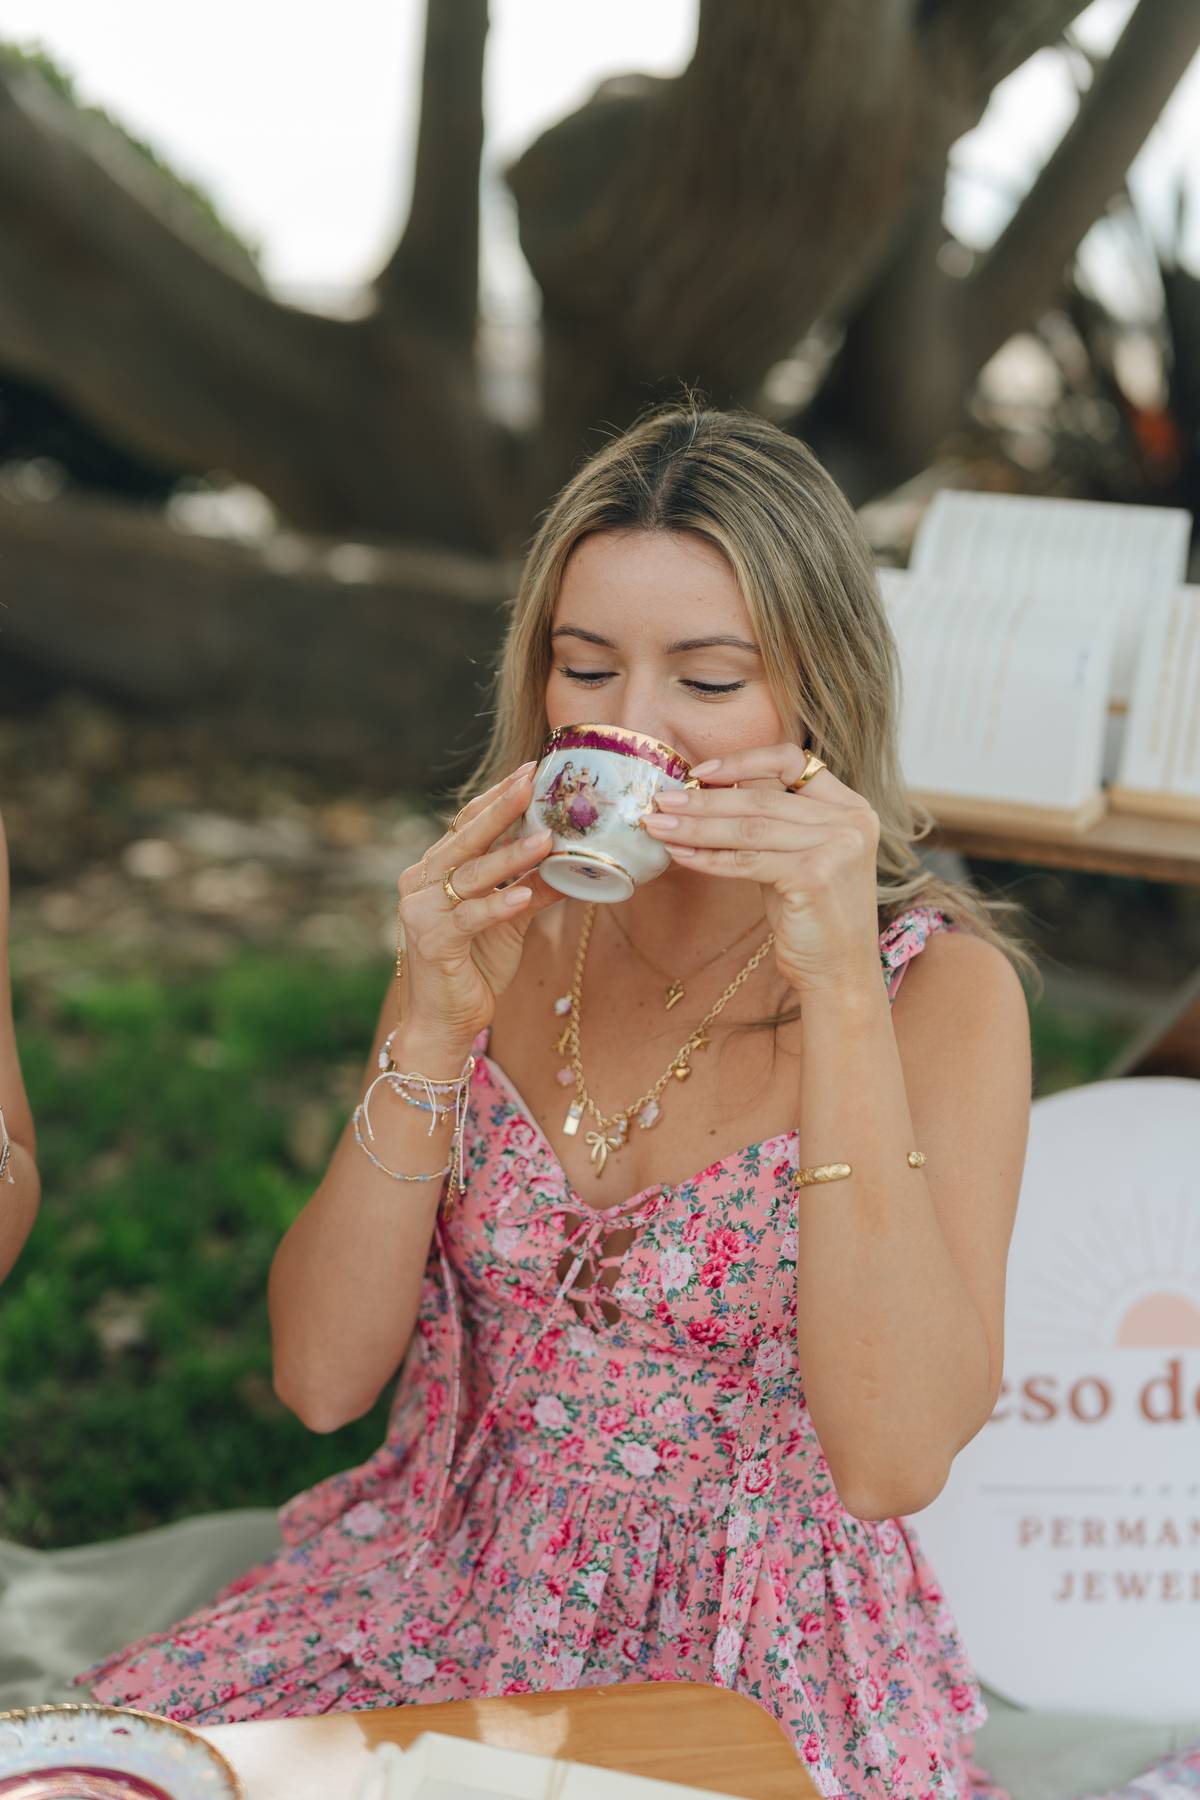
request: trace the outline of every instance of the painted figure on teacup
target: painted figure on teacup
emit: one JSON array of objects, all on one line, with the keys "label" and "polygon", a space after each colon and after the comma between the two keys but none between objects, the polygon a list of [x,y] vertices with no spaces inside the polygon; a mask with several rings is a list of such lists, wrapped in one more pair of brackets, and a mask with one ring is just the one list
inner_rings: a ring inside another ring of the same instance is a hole
[{"label": "painted figure on teacup", "polygon": [[568,758],[554,776],[542,800],[542,806],[548,827],[564,836],[584,836],[595,824],[608,804],[599,792],[599,773],[586,767],[576,770],[573,760]]}]

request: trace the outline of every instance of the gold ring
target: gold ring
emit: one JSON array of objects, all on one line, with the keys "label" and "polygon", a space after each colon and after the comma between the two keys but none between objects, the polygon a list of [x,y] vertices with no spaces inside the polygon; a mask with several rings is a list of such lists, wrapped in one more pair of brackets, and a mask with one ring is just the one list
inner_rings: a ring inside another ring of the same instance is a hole
[{"label": "gold ring", "polygon": [[451,878],[453,871],[448,869],[441,878],[443,888],[452,905],[460,904],[466,897],[459,894],[453,885]]},{"label": "gold ring", "polygon": [[793,793],[797,792],[821,770],[827,768],[827,765],[809,748],[806,752],[806,762],[802,774],[795,784],[786,784],[786,791]]}]

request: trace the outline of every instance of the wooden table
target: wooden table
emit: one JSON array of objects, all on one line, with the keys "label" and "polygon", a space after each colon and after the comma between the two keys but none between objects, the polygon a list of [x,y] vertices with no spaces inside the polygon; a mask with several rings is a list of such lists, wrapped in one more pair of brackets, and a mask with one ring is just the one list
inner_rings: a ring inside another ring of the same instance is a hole
[{"label": "wooden table", "polygon": [[207,1727],[201,1733],[227,1758],[245,1783],[247,1800],[350,1800],[367,1767],[370,1750],[383,1741],[406,1747],[422,1731],[435,1731],[507,1748],[558,1757],[759,1800],[811,1800],[818,1792],[783,1728],[756,1702],[723,1688],[679,1682],[653,1682],[436,1704],[323,1714],[301,1719]]},{"label": "wooden table", "polygon": [[[941,821],[923,842],[928,846],[982,858],[1200,886],[1200,827],[1195,823],[1110,811],[1085,832],[1066,834],[955,816],[952,823]],[[1171,1075],[1200,1079],[1200,969],[1186,975],[1177,991],[1102,1073],[1105,1079],[1147,1075]]]},{"label": "wooden table", "polygon": [[1084,832],[1066,834],[1026,823],[1002,826],[981,817],[977,823],[966,816],[966,802],[959,803],[963,811],[950,822],[940,821],[923,843],[929,846],[956,850],[965,855],[1200,886],[1200,826],[1193,822],[1110,811]]}]

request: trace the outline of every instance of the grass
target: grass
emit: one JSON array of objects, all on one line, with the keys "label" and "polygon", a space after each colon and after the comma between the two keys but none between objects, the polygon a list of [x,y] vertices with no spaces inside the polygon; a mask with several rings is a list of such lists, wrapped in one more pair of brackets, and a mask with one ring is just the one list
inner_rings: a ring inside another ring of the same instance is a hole
[{"label": "grass", "polygon": [[90,1541],[218,1507],[277,1504],[291,1493],[368,1455],[384,1435],[387,1395],[368,1416],[328,1437],[310,1434],[272,1395],[265,1295],[268,1266],[278,1239],[313,1190],[356,1094],[388,970],[384,960],[352,968],[253,953],[215,973],[87,979],[67,976],[39,995],[39,1016],[18,1019],[18,1040],[38,1127],[44,1205],[28,1246],[0,1296],[0,1535],[43,1546]]},{"label": "grass", "polygon": [[[16,984],[19,1043],[38,1126],[44,1206],[26,1251],[0,1295],[0,1535],[43,1547],[93,1541],[215,1508],[272,1504],[371,1453],[384,1433],[388,1392],[369,1415],[333,1435],[311,1435],[272,1395],[265,1296],[268,1267],[277,1241],[313,1190],[355,1097],[389,965],[385,958],[339,968],[329,960],[244,951],[218,971],[95,972],[98,956],[75,940],[76,963]],[[1037,1092],[1098,1078],[1128,1030],[1128,1022],[1071,1017],[1034,1007]]]}]

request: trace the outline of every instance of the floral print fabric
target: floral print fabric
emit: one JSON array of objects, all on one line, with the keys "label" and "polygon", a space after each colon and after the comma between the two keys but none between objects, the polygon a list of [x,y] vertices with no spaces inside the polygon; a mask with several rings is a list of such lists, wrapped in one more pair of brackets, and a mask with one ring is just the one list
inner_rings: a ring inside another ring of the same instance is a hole
[{"label": "floral print fabric", "polygon": [[[204,1724],[378,1705],[654,1680],[723,1684],[755,1699],[784,1725],[820,1794],[869,1800],[1009,1800],[972,1761],[973,1732],[988,1716],[966,1650],[910,1520],[859,1521],[843,1508],[807,1411],[795,1347],[798,1133],[792,1130],[747,1147],[674,1186],[659,1184],[601,1211],[576,1195],[543,1132],[486,1050],[482,1032],[464,1140],[464,1193],[438,1227],[425,1273],[418,1326],[401,1374],[383,1446],[364,1464],[299,1495],[281,1510],[284,1549],[172,1630],[129,1647],[80,1677],[99,1699]],[[932,931],[953,926],[944,914],[918,907],[893,922],[880,937],[881,966],[889,998]]]}]

